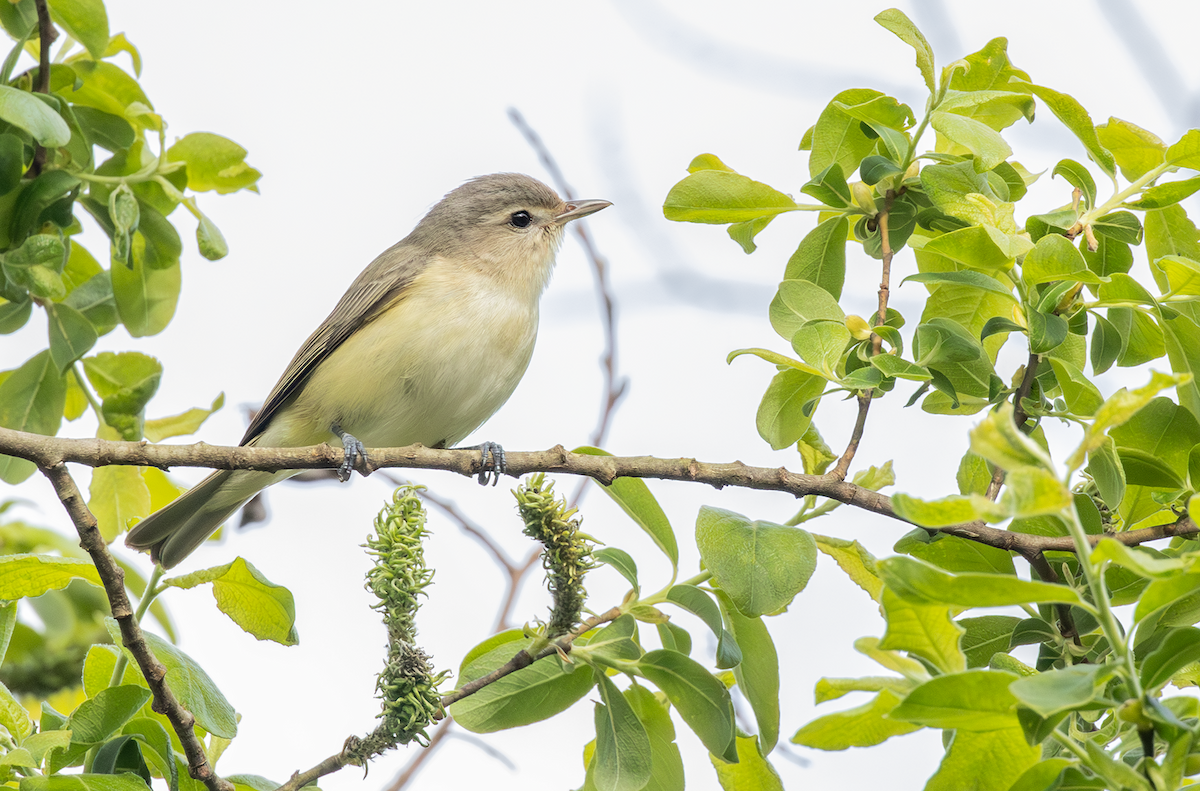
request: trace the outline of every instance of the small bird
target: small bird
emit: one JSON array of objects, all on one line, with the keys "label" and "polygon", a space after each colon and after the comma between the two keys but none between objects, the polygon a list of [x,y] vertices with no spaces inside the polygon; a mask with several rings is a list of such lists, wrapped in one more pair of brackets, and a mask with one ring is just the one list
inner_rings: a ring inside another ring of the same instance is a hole
[{"label": "small bird", "polygon": [[[530,362],[537,332],[540,297],[548,283],[566,224],[612,205],[604,200],[564,201],[548,186],[526,175],[507,173],[477,177],[445,195],[404,239],[381,254],[357,277],[331,313],[301,347],[253,419],[240,445],[266,447],[299,447],[337,440],[346,450],[339,477],[346,481],[364,447],[399,447],[417,443],[436,448],[452,447],[481,425],[509,399]],[[175,501],[138,523],[127,535],[126,546],[150,551],[153,561],[168,569],[182,561],[260,490],[299,472],[216,471]],[[480,445],[485,464],[497,478],[504,468],[502,449],[493,442]]]}]

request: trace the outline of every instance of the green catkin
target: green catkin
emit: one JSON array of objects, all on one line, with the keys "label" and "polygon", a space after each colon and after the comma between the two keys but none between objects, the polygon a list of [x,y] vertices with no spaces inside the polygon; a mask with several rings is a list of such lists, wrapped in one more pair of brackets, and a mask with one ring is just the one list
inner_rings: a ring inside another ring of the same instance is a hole
[{"label": "green catkin", "polygon": [[416,644],[415,618],[419,605],[419,598],[433,581],[434,571],[425,566],[422,541],[427,533],[425,511],[417,493],[422,487],[406,485],[396,489],[391,503],[382,509],[374,524],[375,533],[364,546],[374,558],[374,567],[367,573],[365,587],[378,598],[373,608],[381,612],[388,632],[388,656],[386,665],[377,680],[377,692],[382,701],[381,723],[374,733],[354,745],[353,753],[364,760],[393,746],[415,741],[424,746],[428,744],[426,729],[442,711],[437,685],[449,674],[445,671],[435,674],[427,656]]},{"label": "green catkin", "polygon": [[574,508],[568,509],[565,499],[555,497],[552,481],[546,481],[544,474],[539,473],[530,477],[514,491],[520,516],[525,525],[524,534],[544,544],[543,565],[547,573],[547,586],[553,598],[550,617],[546,626],[545,637],[553,639],[571,631],[579,622],[586,595],[582,582],[587,571],[594,567],[591,545],[580,531],[581,520]]}]

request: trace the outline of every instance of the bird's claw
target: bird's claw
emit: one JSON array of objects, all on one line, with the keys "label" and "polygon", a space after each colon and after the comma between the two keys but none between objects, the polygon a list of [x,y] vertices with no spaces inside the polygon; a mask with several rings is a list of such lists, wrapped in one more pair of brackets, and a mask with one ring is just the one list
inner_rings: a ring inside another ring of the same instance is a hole
[{"label": "bird's claw", "polygon": [[364,444],[351,434],[342,431],[335,425],[333,429],[335,434],[341,439],[344,449],[344,460],[337,470],[339,481],[344,483],[349,480],[355,468],[356,456],[361,458],[366,465],[368,458]]},{"label": "bird's claw", "polygon": [[[486,486],[490,481],[493,486],[497,485],[501,475],[506,472],[507,465],[504,450],[500,444],[492,442],[485,442],[477,446],[482,455],[481,464],[477,479],[480,484]],[[489,463],[489,456],[492,461]]]}]

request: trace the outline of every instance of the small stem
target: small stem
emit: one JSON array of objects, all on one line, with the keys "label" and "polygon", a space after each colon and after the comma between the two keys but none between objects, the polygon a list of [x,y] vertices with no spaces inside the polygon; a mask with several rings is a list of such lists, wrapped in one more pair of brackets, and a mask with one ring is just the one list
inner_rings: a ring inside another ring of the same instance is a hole
[{"label": "small stem", "polygon": [[1112,650],[1122,667],[1124,679],[1133,693],[1130,697],[1140,699],[1143,691],[1133,655],[1112,609],[1101,568],[1094,566],[1089,559],[1091,543],[1079,519],[1077,510],[1073,505],[1061,513],[1060,518],[1065,522],[1075,545],[1080,569],[1091,592],[1098,622]]},{"label": "small stem", "polygon": [[[134,620],[140,624],[151,603],[162,590],[156,586],[164,573],[164,569],[156,563],[134,614]],[[112,687],[120,685],[124,675],[124,671],[127,664],[127,656],[124,651],[119,651],[110,682],[108,686]]]},{"label": "small stem", "polygon": [[103,415],[102,406],[91,391],[84,373],[82,372],[80,363],[77,361],[72,365],[71,372],[102,427],[107,425]]}]

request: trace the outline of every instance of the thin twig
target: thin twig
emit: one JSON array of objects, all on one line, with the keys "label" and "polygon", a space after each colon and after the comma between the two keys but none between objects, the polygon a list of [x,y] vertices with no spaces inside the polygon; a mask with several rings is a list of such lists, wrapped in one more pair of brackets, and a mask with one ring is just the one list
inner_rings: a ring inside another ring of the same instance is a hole
[{"label": "thin twig", "polygon": [[98,529],[96,518],[88,508],[65,464],[60,463],[40,468],[44,475],[49,479],[78,532],[81,546],[91,558],[100,576],[112,613],[120,628],[123,645],[134,657],[153,695],[152,710],[167,717],[171,723],[184,749],[191,777],[203,783],[211,791],[233,791],[233,785],[216,775],[209,764],[204,749],[194,731],[195,718],[176,698],[165,679],[167,670],[157,659],[145,640],[125,590],[124,573],[109,551]]},{"label": "thin twig", "polygon": [[602,613],[586,620],[571,632],[553,641],[534,656],[523,650],[518,652],[512,659],[492,672],[470,682],[441,698],[442,708],[446,708],[506,676],[531,665],[537,661],[561,653],[569,653],[573,643],[576,639],[597,626],[612,621],[621,616],[622,612],[619,607],[614,607]]},{"label": "thin twig", "polygon": [[[1014,406],[1013,419],[1017,429],[1027,434],[1032,430],[1026,426],[1028,415],[1021,403],[1030,396],[1040,361],[1040,356],[1030,351],[1022,380],[1014,396]],[[992,500],[996,499],[1005,479],[1005,471],[997,467],[994,473],[985,496]]]},{"label": "thin twig", "polygon": [[[889,188],[886,193],[884,208],[876,217],[881,236],[881,278],[878,294],[878,305],[876,317],[876,327],[886,324],[890,287],[890,271],[894,252],[891,247],[888,226],[891,209],[897,193]],[[854,428],[845,450],[832,470],[826,474],[837,481],[844,480],[860,445],[874,390],[868,389],[858,393],[858,412]],[[873,333],[871,338],[873,356],[882,352],[882,336]]]},{"label": "thin twig", "polygon": [[[608,279],[608,264],[595,245],[584,222],[574,222],[570,227],[579,239],[591,263],[596,283],[596,293],[600,300],[601,314],[605,340],[605,349],[601,359],[601,367],[604,374],[604,392],[599,420],[590,437],[590,444],[597,447],[602,446],[610,426],[613,413],[627,390],[628,378],[617,376],[617,343],[614,302]],[[577,199],[550,151],[541,138],[516,108],[509,108],[508,113],[510,119],[537,154],[558,190],[567,201]],[[578,505],[587,482],[583,480],[569,501],[572,508]]]},{"label": "thin twig", "polygon": [[434,755],[438,747],[450,732],[453,726],[454,720],[448,716],[438,726],[426,747],[415,754],[413,758],[397,776],[385,787],[383,791],[401,791],[416,774],[425,762]]},{"label": "thin twig", "polygon": [[[693,482],[723,488],[727,486],[788,493],[798,498],[813,494],[900,521],[888,496],[830,476],[795,473],[783,468],[754,467],[741,462],[709,463],[687,458],[663,459],[650,456],[599,456],[573,453],[560,446],[543,451],[506,453],[507,473],[515,477],[538,471],[586,476],[608,486],[620,476]],[[344,449],[323,445],[300,448],[219,447],[201,443],[186,446],[52,437],[0,428],[0,454],[27,459],[45,469],[67,461],[95,467],[110,465],[152,466],[165,469],[174,466],[264,470],[336,468],[344,461]],[[479,451],[434,449],[416,445],[404,448],[368,449],[371,468],[395,467],[437,469],[474,477],[481,463]],[[942,532],[1019,553],[1042,551],[1075,551],[1071,537],[1021,534],[973,522],[938,528]],[[1109,537],[1129,546],[1163,538],[1194,534],[1200,530],[1185,514],[1174,523],[1113,534]]]}]

